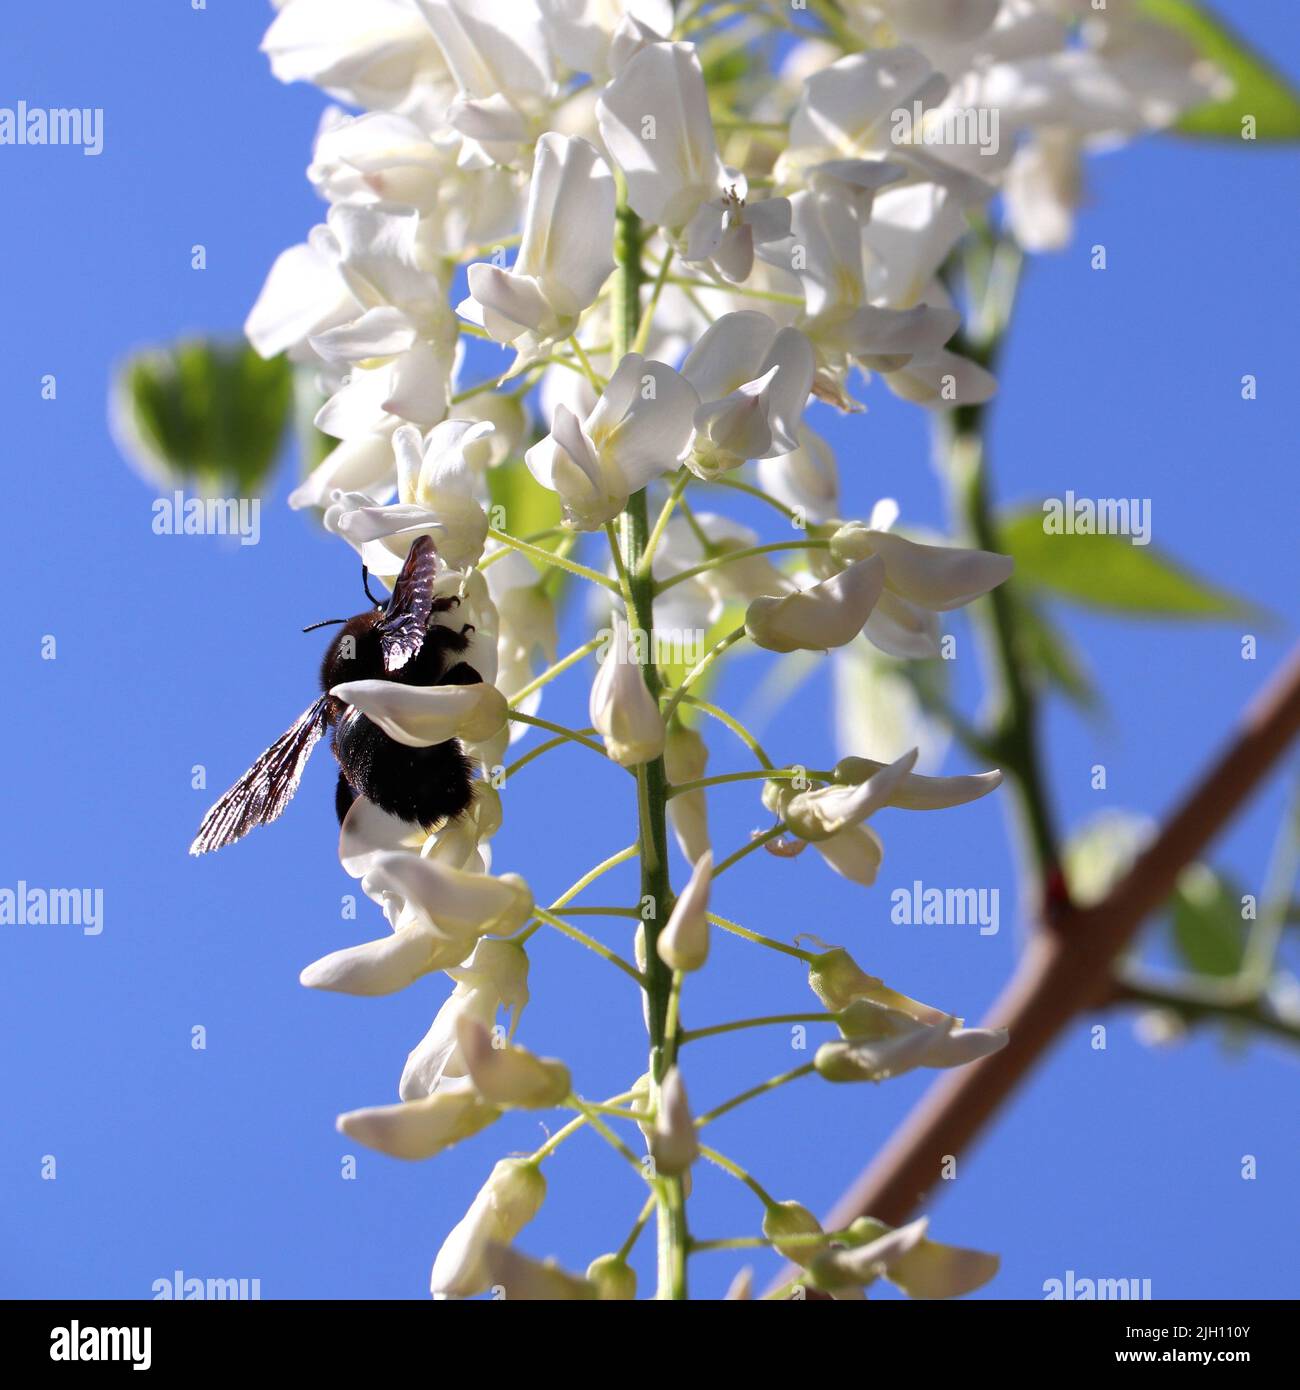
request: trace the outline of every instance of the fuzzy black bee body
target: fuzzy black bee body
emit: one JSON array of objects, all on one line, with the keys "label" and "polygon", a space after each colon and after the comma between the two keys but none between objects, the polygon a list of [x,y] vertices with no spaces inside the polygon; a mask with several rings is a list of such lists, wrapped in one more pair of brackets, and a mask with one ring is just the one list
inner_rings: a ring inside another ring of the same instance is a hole
[{"label": "fuzzy black bee body", "polygon": [[[455,740],[419,749],[396,742],[362,713],[330,696],[332,747],[341,769],[335,807],[341,821],[357,793],[402,820],[428,826],[466,812],[473,799],[471,764]],[[350,619],[336,636],[322,662],[321,685],[326,694],[336,685],[360,679],[389,679],[410,685],[463,684],[480,682],[479,673],[457,657],[470,645],[466,634],[446,625],[431,623],[417,654],[396,672],[385,672],[378,628],[385,615],[379,610]],[[450,611],[456,600],[434,600],[433,613]]]},{"label": "fuzzy black bee body", "polygon": [[340,823],[358,794],[398,818],[428,828],[463,814],[473,802],[472,765],[456,739],[421,749],[398,743],[358,710],[328,693],[336,686],[351,681],[383,679],[418,686],[479,683],[480,673],[460,658],[469,646],[468,624],[458,629],[436,621],[436,616],[454,610],[460,599],[432,597],[437,557],[431,540],[424,536],[414,543],[387,604],[346,620],[329,645],[320,669],[321,695],[207,813],[189,852],[199,854],[231,844],[255,826],[277,819],[296,790],[311,750],[328,729],[340,770],[335,805]]}]

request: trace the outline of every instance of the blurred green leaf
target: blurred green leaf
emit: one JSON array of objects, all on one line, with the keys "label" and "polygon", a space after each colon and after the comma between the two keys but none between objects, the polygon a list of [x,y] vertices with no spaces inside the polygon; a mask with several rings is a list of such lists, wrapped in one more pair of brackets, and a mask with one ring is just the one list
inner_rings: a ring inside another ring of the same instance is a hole
[{"label": "blurred green leaf", "polygon": [[1110,808],[1097,814],[1071,832],[1063,848],[1063,865],[1071,899],[1077,906],[1088,907],[1100,902],[1132,865],[1136,857],[1151,839],[1154,827],[1148,818],[1135,812],[1119,808]]},{"label": "blurred green leaf", "polygon": [[1233,83],[1233,92],[1225,99],[1206,103],[1185,114],[1176,124],[1177,131],[1196,136],[1242,140],[1242,118],[1254,116],[1258,141],[1300,140],[1300,94],[1288,79],[1207,6],[1188,0],[1142,0],[1146,16],[1182,34]]},{"label": "blurred green leaf", "polygon": [[1036,604],[1022,592],[1020,587],[1013,585],[1010,591],[1017,606],[1016,630],[1022,656],[1031,678],[1039,685],[1057,689],[1081,709],[1092,711],[1100,706],[1100,697],[1074,646],[1052,623]]},{"label": "blurred green leaf", "polygon": [[[525,539],[561,524],[561,510],[558,494],[540,486],[532,476],[521,459],[512,459],[487,471],[490,500],[493,509],[492,524],[520,539]],[[556,544],[554,537],[535,542],[552,549]]]},{"label": "blurred green leaf", "polygon": [[1241,971],[1247,939],[1247,928],[1241,916],[1241,894],[1239,888],[1204,865],[1194,864],[1182,873],[1171,901],[1172,930],[1175,947],[1188,968],[1201,975],[1231,978]]},{"label": "blurred green leaf", "polygon": [[[564,535],[542,537],[537,534],[559,526],[562,516],[558,495],[538,485],[521,459],[512,459],[488,470],[487,475],[491,510],[489,519],[492,525],[548,550],[556,550]],[[559,604],[569,589],[569,575],[559,567],[530,561],[538,571],[549,595]]]},{"label": "blurred green leaf", "polygon": [[704,45],[702,65],[707,89],[712,92],[744,79],[751,72],[751,58],[746,48],[733,42],[715,41]]},{"label": "blurred green leaf", "polygon": [[292,369],[284,357],[264,361],[249,347],[200,338],[134,354],[119,369],[113,386],[113,423],[121,447],[146,476],[167,481],[192,481],[208,492],[256,492],[272,469],[292,411]]},{"label": "blurred green leaf", "polygon": [[1151,545],[1138,546],[1122,535],[1049,534],[1044,528],[1044,513],[1039,506],[1005,512],[999,519],[999,548],[1016,559],[1016,577],[1022,585],[1047,589],[1082,604],[1124,614],[1199,619],[1241,617],[1254,611],[1249,605],[1186,570]]}]

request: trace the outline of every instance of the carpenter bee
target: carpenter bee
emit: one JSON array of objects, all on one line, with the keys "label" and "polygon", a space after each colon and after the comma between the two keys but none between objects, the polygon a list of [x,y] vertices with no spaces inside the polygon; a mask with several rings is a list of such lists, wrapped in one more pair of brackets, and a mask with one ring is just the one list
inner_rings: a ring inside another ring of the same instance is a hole
[{"label": "carpenter bee", "polygon": [[276,820],[294,795],[311,751],[327,729],[332,729],[332,748],[341,768],[336,791],[336,811],[341,822],[358,794],[399,819],[428,827],[464,813],[474,796],[471,763],[457,739],[427,747],[410,747],[396,742],[359,711],[328,693],[340,683],[366,679],[384,679],[419,686],[480,683],[481,675],[459,656],[468,648],[472,626],[466,623],[459,630],[433,620],[456,607],[460,598],[433,596],[438,560],[432,540],[424,535],[413,544],[386,604],[374,599],[363,567],[363,583],[374,608],[349,619],[332,619],[303,630],[342,623],[322,662],[320,680],[323,693],[208,811],[189,850],[194,856],[232,844],[254,827]]}]

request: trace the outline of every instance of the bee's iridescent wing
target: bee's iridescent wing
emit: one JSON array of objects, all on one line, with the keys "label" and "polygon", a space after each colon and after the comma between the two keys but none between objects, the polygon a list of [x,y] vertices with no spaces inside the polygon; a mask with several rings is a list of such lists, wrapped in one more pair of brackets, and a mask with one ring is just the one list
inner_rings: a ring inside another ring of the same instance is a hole
[{"label": "bee's iridescent wing", "polygon": [[377,626],[385,669],[389,673],[399,670],[421,650],[432,612],[434,584],[439,561],[432,539],[426,535],[415,539],[395,584],[383,617]]},{"label": "bee's iridescent wing", "polygon": [[243,837],[251,828],[277,820],[294,795],[311,752],[329,725],[329,697],[322,696],[312,704],[284,734],[263,753],[248,770],[208,811],[189,850],[190,855],[198,855],[224,847]]}]

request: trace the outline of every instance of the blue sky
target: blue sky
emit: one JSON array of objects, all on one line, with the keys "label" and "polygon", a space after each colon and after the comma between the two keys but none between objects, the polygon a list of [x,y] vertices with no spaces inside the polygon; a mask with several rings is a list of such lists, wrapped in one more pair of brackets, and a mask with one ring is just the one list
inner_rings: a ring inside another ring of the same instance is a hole
[{"label": "blue sky", "polygon": [[[329,758],[319,757],[281,824],[201,863],[184,852],[211,794],[190,789],[194,763],[222,788],[309,702],[323,639],[301,625],[360,607],[356,569],[345,549],[283,506],[287,468],[263,510],[260,546],[152,534],[152,489],[126,467],[105,431],[111,365],[130,349],[193,331],[237,331],[271,261],[320,215],[303,173],[322,98],[274,82],[256,48],[269,8],[47,4],[8,11],[0,25],[0,104],[102,106],[106,149],[95,159],[71,149],[0,149],[7,329],[0,352],[13,564],[5,593],[8,806],[0,883],[103,887],[105,930],[1,926],[6,1122],[0,1134],[0,1295],[145,1297],[170,1272],[261,1279],[264,1297],[421,1297],[436,1248],[500,1153],[540,1142],[537,1116],[515,1116],[431,1164],[409,1166],[357,1148],[333,1131],[338,1111],[394,1098],[402,1061],[446,993],[439,978],[382,1001],[303,991],[297,971],[324,952],[380,932],[378,914],[342,921]],[[1294,460],[1295,151],[1159,139],[1095,160],[1074,248],[1031,265],[1004,367],[992,442],[997,489],[1006,500],[1076,493],[1151,498],[1156,542],[1208,577],[1278,613],[1253,663],[1239,659],[1240,624],[1171,626],[1059,611],[1106,695],[1106,714],[1091,720],[1054,705],[1046,725],[1055,808],[1066,827],[1117,806],[1158,815],[1176,797],[1293,640],[1297,580]],[[1173,1051],[1150,1051],[1117,1016],[1105,1052],[1090,1047],[1090,1017],[1073,1025],[934,1206],[935,1236],[1003,1253],[992,1296],[1034,1299],[1055,1276],[1151,1278],[1156,1297],[1296,1296],[1296,1057],[1263,1042],[1230,1052],[1208,1033]],[[888,863],[874,892],[853,888],[815,863],[755,857],[720,887],[717,910],[778,937],[811,929],[902,989],[976,1019],[1009,973],[1018,945],[1005,796],[935,816],[882,816]],[[712,1138],[779,1195],[824,1209],[924,1090],[914,1075],[879,1088],[834,1088],[807,1081],[725,1118]],[[535,766],[511,787],[496,859],[548,898],[632,836],[625,786],[573,752]],[[587,1095],[620,1090],[644,1060],[636,999],[606,965],[555,936],[536,937],[524,1041],[570,1060]],[[944,523],[923,414],[874,387],[866,420],[828,427],[840,453],[848,515],[893,494],[910,522]],[[596,1139],[580,1136],[550,1162],[551,1196],[521,1245],[576,1266],[621,1241],[642,1198],[636,1180]],[[723,939],[707,978],[687,996],[688,1024],[811,1006],[798,965]],[[699,1109],[795,1063],[779,1028],[692,1046],[686,1075]],[[887,889],[913,881],[1001,888],[1003,930],[892,925]],[[775,756],[814,765],[831,757],[830,682],[821,672],[768,730]],[[1279,773],[1216,849],[1214,861],[1257,889],[1285,797]],[[700,1235],[750,1232],[760,1213],[746,1192],[711,1171],[697,1176]],[[1223,3],[1222,10],[1274,55],[1300,52],[1300,18],[1289,6]],[[750,787],[717,797],[714,843],[731,847],[762,819]],[[693,1262],[697,1290],[719,1293],[741,1260],[711,1253]],[[586,687],[577,679],[560,688],[545,713],[580,719]],[[759,666],[740,661],[720,689],[740,703]],[[979,700],[975,662],[956,662],[965,708]],[[1107,245],[1108,270],[1091,271],[1087,247]],[[1109,767],[1107,791],[1089,789],[1095,762]],[[207,270],[190,270],[192,244],[207,246]],[[1256,402],[1238,396],[1246,372],[1259,380]],[[1242,1155],[1257,1156],[1258,1179],[1241,1180]],[[57,660],[39,659],[44,635],[57,638]],[[57,376],[57,399],[40,398],[44,374]],[[56,1156],[57,1180],[41,1180],[43,1155]],[[719,745],[717,769],[741,764]]]}]

